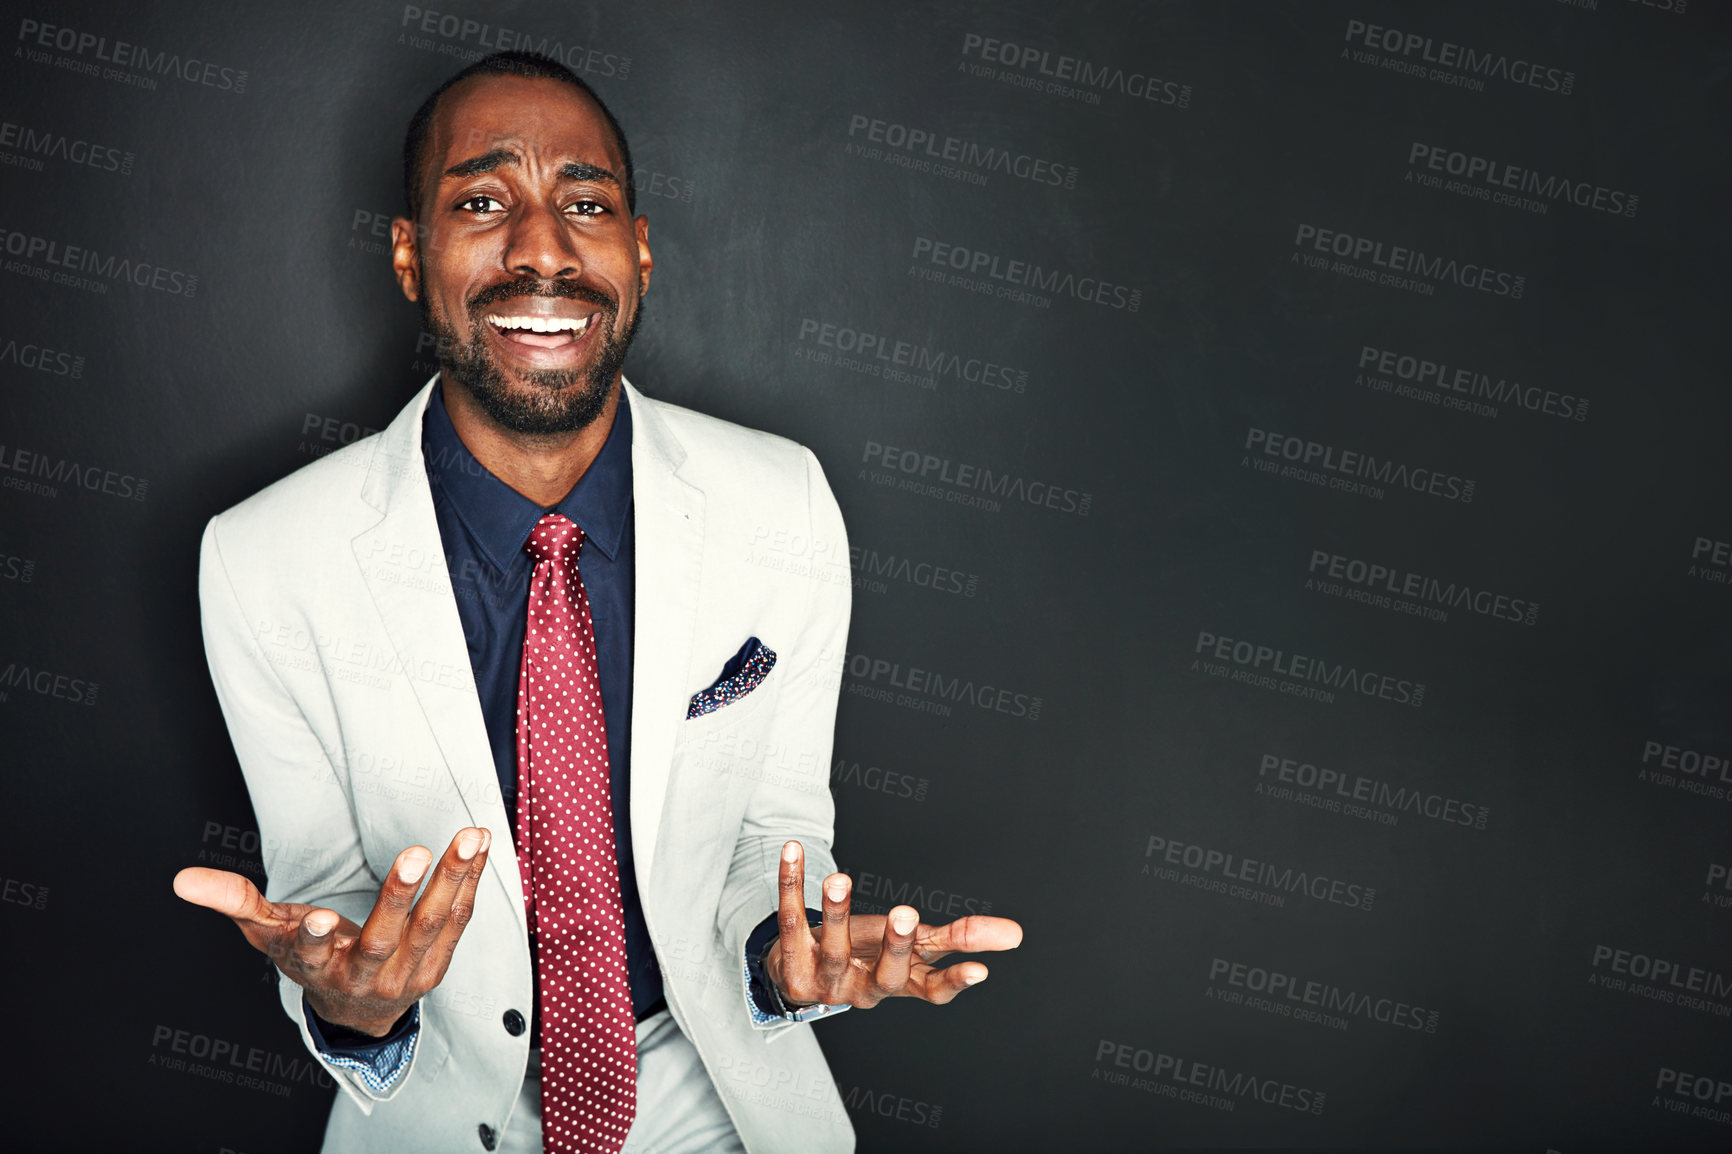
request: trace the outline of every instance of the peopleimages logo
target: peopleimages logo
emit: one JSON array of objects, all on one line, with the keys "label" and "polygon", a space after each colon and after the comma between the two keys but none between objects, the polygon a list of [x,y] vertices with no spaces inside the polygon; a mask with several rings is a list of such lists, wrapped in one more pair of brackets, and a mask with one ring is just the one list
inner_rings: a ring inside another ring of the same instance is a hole
[{"label": "peopleimages logo", "polygon": [[1004,501],[1018,502],[1087,517],[1093,502],[1093,493],[953,460],[912,448],[899,447],[870,440],[863,445],[862,464],[876,467],[861,469],[859,478],[942,500],[998,512]]},{"label": "peopleimages logo", "polygon": [[1675,960],[1597,943],[1593,949],[1589,984],[1721,1018],[1732,1016],[1732,974],[1681,963]]},{"label": "peopleimages logo", "polygon": [[1485,80],[1497,80],[1559,95],[1572,93],[1576,73],[1498,52],[1484,50],[1355,19],[1347,20],[1344,41],[1364,51],[1341,50],[1356,62],[1380,66],[1404,74],[1483,92]]},{"label": "peopleimages logo", "polygon": [[1406,1030],[1436,1034],[1440,1013],[1393,998],[1346,989],[1332,983],[1302,978],[1294,974],[1217,957],[1210,961],[1208,997],[1234,1005],[1254,1002],[1259,995],[1273,1006],[1251,1004],[1247,1008],[1270,1009],[1280,1015],[1345,1030],[1353,1018]]},{"label": "peopleimages logo", "polygon": [[[177,79],[190,84],[241,94],[245,92],[249,72],[169,51],[154,51],[146,46],[24,17],[19,25],[18,41],[25,46],[21,51],[33,62],[54,65],[75,72],[128,83],[147,89],[156,89],[156,77]],[[68,55],[49,57],[47,49]]]},{"label": "peopleimages logo", "polygon": [[1660,1066],[1657,1073],[1652,1105],[1667,1111],[1725,1125],[1732,1125],[1732,1080],[1712,1075],[1698,1074],[1672,1067]]},{"label": "peopleimages logo", "polygon": [[1691,552],[1691,563],[1687,570],[1686,575],[1708,583],[1724,586],[1732,583],[1732,542],[1706,536],[1696,536]]},{"label": "peopleimages logo", "polygon": [[1732,798],[1732,754],[1710,752],[1676,745],[1660,740],[1648,739],[1644,743],[1637,780],[1723,801]]},{"label": "peopleimages logo", "polygon": [[[335,1082],[323,1066],[306,1055],[292,1056],[157,1023],[153,1032],[148,1064],[172,1071],[192,1073],[212,1080],[288,1097],[295,1082],[331,1089]],[[200,1060],[189,1064],[186,1057]],[[284,1079],[278,1083],[266,1079]]]},{"label": "peopleimages logo", "polygon": [[573,70],[617,80],[629,77],[631,57],[564,41],[558,37],[521,31],[449,13],[404,4],[400,24],[399,43],[466,61],[497,51],[527,51],[554,57]]},{"label": "peopleimages logo", "polygon": [[59,495],[58,484],[140,502],[146,499],[149,489],[149,480],[98,465],[84,465],[68,458],[57,457],[28,449],[0,444],[0,486],[52,498]]},{"label": "peopleimages logo", "polygon": [[27,584],[32,582],[36,568],[36,560],[0,551],[0,580],[16,581]]},{"label": "peopleimages logo", "polygon": [[[1184,875],[1183,884],[1278,907],[1285,905],[1285,894],[1367,912],[1373,910],[1376,888],[1290,866],[1282,867],[1267,861],[1241,857],[1237,854],[1152,834],[1147,839],[1142,875],[1158,877],[1162,880],[1180,880],[1173,866],[1197,873]],[[1244,883],[1261,889],[1240,894],[1232,891],[1245,888],[1230,883]]]},{"label": "peopleimages logo", "polygon": [[1102,92],[1115,92],[1131,98],[1182,109],[1190,106],[1192,86],[1160,78],[1148,72],[1095,63],[1082,58],[968,32],[964,37],[961,67],[973,75],[997,79],[1017,87],[1029,88],[1091,104],[1100,104]]},{"label": "peopleimages logo", "polygon": [[[462,690],[473,689],[473,673],[467,663],[460,666],[339,634],[332,635],[306,627],[303,623],[256,619],[251,628],[261,656],[281,669],[304,671],[322,670],[330,677],[379,689],[390,689],[398,679]],[[364,572],[397,572],[388,565],[366,565]],[[400,572],[392,582],[402,584]]]},{"label": "peopleimages logo", "polygon": [[1099,1040],[1094,1058],[1097,1064],[1091,1078],[1188,1103],[1231,1112],[1243,1101],[1252,1101],[1319,1116],[1324,1110],[1326,1094],[1322,1091],[1249,1074],[1111,1040]]},{"label": "peopleimages logo", "polygon": [[[1634,219],[1640,199],[1634,194],[1556,175],[1543,175],[1535,170],[1417,141],[1411,144],[1408,155],[1409,172],[1404,180],[1542,214],[1559,201],[1611,215]],[[1460,178],[1445,182],[1443,177]]]},{"label": "peopleimages logo", "polygon": [[133,153],[111,145],[96,143],[46,129],[39,129],[8,121],[0,121],[0,150],[18,150],[0,152],[0,163],[37,171],[43,170],[42,158],[52,159],[101,171],[130,175],[135,158]]},{"label": "peopleimages logo", "polygon": [[1117,310],[1136,312],[1141,308],[1142,290],[1091,276],[1078,277],[1075,273],[927,237],[916,236],[911,255],[915,268],[928,265],[955,271],[949,282],[978,291],[1018,300],[1036,293],[1050,293]]},{"label": "peopleimages logo", "polygon": [[876,1091],[858,1086],[851,1086],[843,1096],[844,1106],[849,1110],[936,1129],[942,1124],[943,1106],[886,1091]]},{"label": "peopleimages logo", "polygon": [[1587,398],[1502,377],[1444,362],[1363,344],[1359,354],[1356,383],[1400,396],[1407,396],[1482,416],[1497,416],[1496,405],[1509,405],[1562,420],[1585,421],[1590,403]]},{"label": "peopleimages logo", "polygon": [[1290,800],[1386,825],[1396,825],[1403,813],[1484,831],[1489,812],[1487,807],[1442,794],[1427,792],[1267,752],[1259,757],[1257,792],[1283,800]]},{"label": "peopleimages logo", "polygon": [[991,912],[994,903],[945,889],[904,880],[898,881],[888,876],[855,868],[838,863],[838,871],[847,874],[853,883],[849,897],[856,910],[865,911],[868,905],[874,905],[884,911],[897,904],[907,904],[927,915],[952,919],[966,915],[983,915]]},{"label": "peopleimages logo", "polygon": [[[10,660],[0,671],[0,690],[14,690],[75,704],[93,706],[98,702],[99,683],[75,675],[62,673]],[[4,700],[5,694],[0,691],[0,700]]]},{"label": "peopleimages logo", "polygon": [[832,789],[848,786],[893,797],[910,798],[918,802],[926,800],[930,785],[929,779],[901,772],[888,770],[874,764],[837,756],[834,761],[829,778],[829,785]]},{"label": "peopleimages logo", "polygon": [[6,270],[58,284],[106,293],[109,285],[96,277],[189,298],[196,294],[199,280],[197,275],[111,254],[104,256],[96,250],[0,227],[0,252],[19,259],[6,262]]},{"label": "peopleimages logo", "polygon": [[1305,589],[1444,622],[1452,609],[1491,619],[1532,626],[1537,622],[1538,603],[1464,582],[1449,582],[1407,570],[1322,549],[1312,549]]},{"label": "peopleimages logo", "polygon": [[1469,504],[1474,500],[1476,481],[1421,466],[1414,466],[1355,450],[1341,449],[1325,443],[1249,426],[1243,448],[1249,455],[1241,463],[1267,472],[1305,481],[1333,489],[1382,499],[1382,486],[1405,489],[1436,498]]},{"label": "peopleimages logo", "polygon": [[852,651],[845,656],[845,672],[850,680],[845,689],[849,694],[947,717],[951,715],[953,706],[966,706],[982,711],[1037,722],[1044,707],[1044,697],[960,676],[948,676],[933,670]]},{"label": "peopleimages logo", "polygon": [[[1475,262],[1429,254],[1424,251],[1305,223],[1297,225],[1291,262],[1430,295],[1438,284],[1449,284],[1519,301],[1525,292],[1525,275],[1509,273]],[[1329,254],[1339,259],[1332,264],[1326,259]]]},{"label": "peopleimages logo", "polygon": [[[1066,189],[1075,188],[1078,169],[1051,160],[919,127],[857,113],[850,116],[848,132],[852,147],[865,159],[885,159],[891,163],[950,176],[944,165],[967,169],[965,183],[985,184],[987,174],[997,174]],[[866,145],[880,145],[893,151],[888,155]]]},{"label": "peopleimages logo", "polygon": [[851,544],[849,548],[854,588],[865,588],[872,592],[885,592],[887,581],[897,581],[939,592],[974,597],[978,590],[979,578],[977,574],[897,553],[884,554],[859,544]]},{"label": "peopleimages logo", "polygon": [[1708,866],[1702,899],[1702,903],[1724,909],[1732,907],[1732,869],[1723,863],[1713,862]]},{"label": "peopleimages logo", "polygon": [[0,364],[10,363],[19,367],[54,376],[61,376],[76,380],[82,378],[85,361],[85,356],[62,350],[56,350],[36,343],[20,342],[14,338],[0,338]]},{"label": "peopleimages logo", "polygon": [[906,378],[912,383],[935,388],[940,379],[959,384],[976,384],[999,391],[1021,394],[1027,391],[1028,369],[999,363],[995,360],[899,338],[891,334],[865,330],[812,317],[804,317],[800,320],[796,353],[815,363],[828,364],[894,380]]},{"label": "peopleimages logo", "polygon": [[49,895],[49,887],[15,878],[0,876],[0,902],[41,911],[45,909],[47,899]]},{"label": "peopleimages logo", "polygon": [[1284,649],[1199,629],[1194,646],[1191,670],[1332,704],[1336,690],[1422,708],[1426,688],[1423,682],[1297,653],[1290,653]]}]

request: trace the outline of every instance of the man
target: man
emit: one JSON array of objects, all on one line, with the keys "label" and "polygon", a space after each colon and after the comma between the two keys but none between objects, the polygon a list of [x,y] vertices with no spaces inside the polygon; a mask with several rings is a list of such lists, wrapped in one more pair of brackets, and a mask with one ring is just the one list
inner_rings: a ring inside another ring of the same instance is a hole
[{"label": "man", "polygon": [[753,536],[787,530],[841,545],[843,523],[814,457],[798,445],[645,398],[620,375],[652,271],[647,218],[635,215],[629,149],[615,120],[584,83],[554,60],[513,52],[480,60],[431,96],[411,125],[405,148],[406,215],[393,223],[393,270],[439,342],[440,372],[383,432],[310,465],[212,520],[203,540],[199,588],[208,657],[266,846],[267,895],[238,875],[194,867],[174,879],[180,896],[228,915],[279,967],[283,1007],[342,1088],[326,1131],[326,1150],[847,1150],[854,1138],[807,1020],[901,995],[943,1004],[987,973],[977,960],[934,968],[948,953],[1014,948],[1022,934],[1015,921],[977,916],[929,927],[906,905],[883,916],[849,916],[848,879],[834,870],[827,764],[849,608],[846,565],[794,573],[748,563]]}]

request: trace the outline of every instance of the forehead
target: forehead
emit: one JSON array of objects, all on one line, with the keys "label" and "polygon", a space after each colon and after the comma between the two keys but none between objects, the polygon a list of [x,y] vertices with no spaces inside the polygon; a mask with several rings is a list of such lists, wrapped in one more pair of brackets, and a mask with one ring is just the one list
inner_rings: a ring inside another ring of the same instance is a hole
[{"label": "forehead", "polygon": [[549,162],[581,161],[619,172],[623,165],[612,133],[598,105],[584,93],[558,80],[512,76],[477,76],[452,87],[441,99],[431,127],[429,155],[434,176],[452,164],[500,146]]}]

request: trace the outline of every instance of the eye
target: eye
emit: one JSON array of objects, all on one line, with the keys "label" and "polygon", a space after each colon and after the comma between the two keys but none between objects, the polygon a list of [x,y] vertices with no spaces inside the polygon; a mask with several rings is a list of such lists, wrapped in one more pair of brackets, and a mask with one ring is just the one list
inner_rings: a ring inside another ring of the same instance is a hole
[{"label": "eye", "polygon": [[606,206],[595,200],[584,199],[573,202],[565,211],[584,216],[594,216],[603,214],[608,211]]},{"label": "eye", "polygon": [[500,201],[493,197],[485,194],[475,194],[458,203],[455,207],[460,211],[469,212],[478,215],[502,210],[504,206]]}]

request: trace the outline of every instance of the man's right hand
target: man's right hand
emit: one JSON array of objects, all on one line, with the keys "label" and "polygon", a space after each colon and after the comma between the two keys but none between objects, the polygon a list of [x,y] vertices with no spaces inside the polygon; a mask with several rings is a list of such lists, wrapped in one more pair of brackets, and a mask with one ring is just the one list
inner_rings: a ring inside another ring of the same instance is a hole
[{"label": "man's right hand", "polygon": [[442,980],[463,929],[469,921],[490,845],[490,831],[472,826],[458,832],[435,869],[434,876],[418,902],[414,898],[433,858],[428,848],[414,845],[399,854],[363,927],[330,910],[306,904],[268,902],[249,880],[236,873],[199,867],[184,868],[174,877],[174,890],[181,898],[231,917],[252,946],[264,952],[286,976],[304,988],[308,1003],[322,1020],[382,1038],[407,1009]]}]

